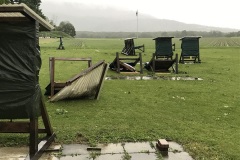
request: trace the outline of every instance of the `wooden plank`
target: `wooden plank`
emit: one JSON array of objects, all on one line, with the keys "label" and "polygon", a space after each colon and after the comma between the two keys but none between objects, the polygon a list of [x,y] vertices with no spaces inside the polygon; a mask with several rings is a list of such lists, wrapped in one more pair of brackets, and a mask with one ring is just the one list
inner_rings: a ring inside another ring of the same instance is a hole
[{"label": "wooden plank", "polygon": [[130,71],[135,72],[135,71],[136,70],[131,67],[127,65],[123,62],[119,61],[121,62],[119,62],[121,66],[122,66]]},{"label": "wooden plank", "polygon": [[117,73],[120,73],[120,66],[119,53],[117,51],[116,55],[117,69]]},{"label": "wooden plank", "polygon": [[70,58],[58,57],[54,57],[55,60],[60,61],[92,61],[92,59],[90,58]]},{"label": "wooden plank", "polygon": [[45,126],[46,132],[48,136],[52,135],[53,133],[52,127],[50,122],[48,114],[46,108],[44,101],[42,96],[41,95],[41,100],[40,104],[41,102],[40,106],[41,110],[41,114],[44,126]]},{"label": "wooden plank", "polygon": [[139,53],[140,65],[140,73],[143,74],[143,70],[142,61],[142,53]]},{"label": "wooden plank", "polygon": [[38,117],[33,117],[31,118],[30,119],[30,129],[29,133],[30,131],[29,144],[30,142],[29,146],[29,150],[30,158],[33,157],[38,150]]},{"label": "wooden plank", "polygon": [[0,122],[0,133],[29,133],[30,127],[30,122]]},{"label": "wooden plank", "polygon": [[55,73],[54,75],[55,71],[55,58],[54,57],[50,57],[49,61],[50,65],[49,63],[50,71],[50,80],[51,88],[51,92],[50,96],[52,97],[54,95],[54,91],[55,83],[54,81],[55,77]]}]

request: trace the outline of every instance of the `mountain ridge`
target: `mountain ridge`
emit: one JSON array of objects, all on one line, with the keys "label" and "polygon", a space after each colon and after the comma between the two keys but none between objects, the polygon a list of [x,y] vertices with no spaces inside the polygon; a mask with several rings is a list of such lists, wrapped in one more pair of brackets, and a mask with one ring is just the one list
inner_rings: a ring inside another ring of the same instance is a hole
[{"label": "mountain ridge", "polygon": [[[51,8],[47,6],[44,6],[44,13],[55,23],[60,20],[61,21],[68,21],[74,25],[76,31],[82,31],[105,32],[136,32],[138,29],[138,32],[143,32],[176,31],[184,31],[182,30],[191,31],[210,31],[231,32],[235,32],[240,30],[231,28],[225,28],[208,26],[196,24],[190,24],[177,21],[176,20],[160,19],[154,17],[146,14],[139,13],[137,18],[136,16],[136,12],[128,10],[123,9],[109,8],[101,8],[96,6],[92,6],[81,4],[75,3],[77,4],[69,4],[65,5],[61,4],[53,4],[48,5],[51,6],[56,6]],[[49,17],[50,14],[53,17]]]}]

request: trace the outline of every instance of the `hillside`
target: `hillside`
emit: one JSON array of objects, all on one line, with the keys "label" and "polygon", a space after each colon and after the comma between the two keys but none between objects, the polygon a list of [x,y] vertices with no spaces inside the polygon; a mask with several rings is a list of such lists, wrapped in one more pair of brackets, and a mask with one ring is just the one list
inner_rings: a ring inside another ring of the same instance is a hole
[{"label": "hillside", "polygon": [[138,24],[137,19],[135,11],[126,10],[122,9],[110,8],[99,8],[91,6],[87,6],[82,4],[70,5],[59,5],[55,4],[55,7],[51,8],[47,7],[44,8],[44,12],[47,16],[50,15],[49,19],[53,20],[57,25],[62,21],[68,21],[74,25],[76,31],[82,31],[105,32],[136,32],[138,27],[138,32],[147,32],[170,31],[181,31],[185,30],[190,31],[213,31],[230,32],[234,32],[238,31],[237,29],[227,28],[222,28],[192,24],[183,23],[178,21],[163,19],[158,19],[152,16],[140,13],[138,17]]}]

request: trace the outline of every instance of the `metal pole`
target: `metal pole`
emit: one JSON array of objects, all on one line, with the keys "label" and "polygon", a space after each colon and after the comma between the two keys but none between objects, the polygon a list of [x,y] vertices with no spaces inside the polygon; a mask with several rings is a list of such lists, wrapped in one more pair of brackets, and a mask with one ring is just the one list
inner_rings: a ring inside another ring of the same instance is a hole
[{"label": "metal pole", "polygon": [[137,19],[137,39],[138,37],[138,9],[136,13]]}]

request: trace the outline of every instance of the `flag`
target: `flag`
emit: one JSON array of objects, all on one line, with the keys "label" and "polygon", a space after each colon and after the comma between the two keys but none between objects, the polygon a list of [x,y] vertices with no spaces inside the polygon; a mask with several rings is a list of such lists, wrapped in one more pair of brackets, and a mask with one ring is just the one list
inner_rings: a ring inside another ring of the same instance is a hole
[{"label": "flag", "polygon": [[136,12],[136,16],[138,16],[138,9]]}]

